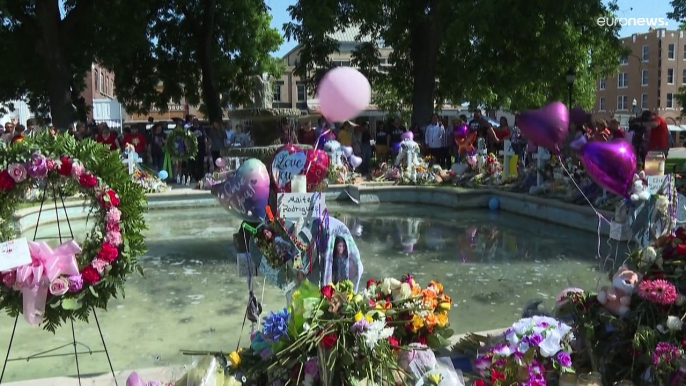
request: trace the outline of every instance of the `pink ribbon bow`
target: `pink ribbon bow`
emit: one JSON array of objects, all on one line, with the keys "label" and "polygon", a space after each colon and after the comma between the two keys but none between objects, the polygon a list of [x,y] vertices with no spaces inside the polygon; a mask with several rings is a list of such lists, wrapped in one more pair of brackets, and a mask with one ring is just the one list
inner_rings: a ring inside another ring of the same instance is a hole
[{"label": "pink ribbon bow", "polygon": [[146,382],[142,380],[138,374],[134,371],[130,375],[127,380],[126,385],[127,386],[163,386],[162,382],[156,381],[152,381]]},{"label": "pink ribbon bow", "polygon": [[62,275],[70,276],[79,274],[78,264],[74,256],[82,250],[75,241],[71,240],[53,249],[45,242],[28,242],[32,263],[16,269],[17,283],[21,288],[23,299],[23,314],[26,321],[33,326],[42,323],[50,283]]}]

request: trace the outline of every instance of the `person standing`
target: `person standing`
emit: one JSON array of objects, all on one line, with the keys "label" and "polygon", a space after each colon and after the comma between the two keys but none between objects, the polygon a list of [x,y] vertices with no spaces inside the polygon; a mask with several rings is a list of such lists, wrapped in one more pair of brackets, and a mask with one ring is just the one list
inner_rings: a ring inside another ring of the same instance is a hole
[{"label": "person standing", "polygon": [[96,142],[100,143],[108,147],[111,151],[115,151],[120,149],[120,145],[116,134],[114,130],[110,129],[104,122],[98,127],[102,130],[96,137]]},{"label": "person standing", "polygon": [[14,143],[21,142],[24,140],[25,136],[24,131],[25,133],[25,127],[20,124],[15,126],[14,130],[14,134],[12,138],[10,143]]},{"label": "person standing", "polygon": [[428,149],[429,154],[433,158],[435,163],[440,162],[442,156],[441,152],[443,147],[445,132],[444,128],[439,122],[438,117],[435,113],[431,118],[429,125],[427,125],[425,132],[425,143]]},{"label": "person standing", "polygon": [[139,132],[137,126],[123,128],[125,132],[123,142],[124,146],[131,144],[138,155],[142,159],[144,159],[145,151],[147,147],[147,142],[144,135]]},{"label": "person standing", "polygon": [[0,138],[0,142],[4,142],[5,144],[9,144],[13,138],[15,133],[15,125],[10,122],[6,122],[4,128],[4,132]]},{"label": "person standing", "polygon": [[393,125],[390,132],[389,150],[391,151],[392,157],[394,160],[398,153],[400,143],[402,140],[402,135],[406,130],[402,124],[400,118],[396,117],[394,120]]},{"label": "person standing", "polygon": [[149,150],[150,157],[155,168],[158,172],[163,169],[164,159],[164,143],[166,139],[166,135],[163,131],[162,123],[154,123],[151,132],[151,139],[148,152]]},{"label": "person standing", "polygon": [[[221,120],[213,122],[207,138],[210,144],[211,158],[212,156],[212,163],[214,163],[217,159],[221,157],[221,151],[225,148],[226,140],[226,132],[223,127]],[[198,142],[198,148],[200,149],[202,143]]]},{"label": "person standing", "polygon": [[[196,137],[198,146],[197,145],[198,151],[193,163],[189,162],[189,168],[193,174],[193,178],[196,182],[200,182],[205,177],[205,157],[211,154],[211,142],[208,138],[206,130],[202,127],[197,119],[194,119],[192,127],[190,129]],[[223,145],[224,137],[222,134],[221,141]],[[210,130],[214,131],[217,129],[212,129]]]},{"label": "person standing", "polygon": [[299,143],[307,145],[314,146],[317,140],[317,135],[314,129],[313,129],[310,121],[306,121],[303,127],[299,129],[298,135],[298,139]]},{"label": "person standing", "polygon": [[365,122],[362,127],[361,139],[362,161],[360,172],[364,175],[368,174],[370,170],[371,158],[372,154],[371,139],[371,135],[370,131],[369,124]]},{"label": "person standing", "polygon": [[648,129],[648,151],[659,151],[664,153],[665,157],[667,157],[670,146],[670,134],[666,120],[662,117],[654,113],[651,113],[650,125]]},{"label": "person standing", "polygon": [[387,162],[389,145],[390,138],[387,133],[383,122],[378,122],[377,124],[375,140],[375,147],[376,157],[377,163]]}]

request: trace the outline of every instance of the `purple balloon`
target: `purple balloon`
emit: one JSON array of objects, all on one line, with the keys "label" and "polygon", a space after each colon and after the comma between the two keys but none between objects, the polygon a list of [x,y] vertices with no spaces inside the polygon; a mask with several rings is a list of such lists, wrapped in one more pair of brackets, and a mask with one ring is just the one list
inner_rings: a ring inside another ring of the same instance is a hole
[{"label": "purple balloon", "polygon": [[238,214],[240,218],[246,221],[259,222],[265,218],[269,197],[270,189],[270,177],[266,167],[260,160],[252,158],[245,161],[236,172],[225,181],[212,187],[211,192],[219,201],[222,206],[229,212]]},{"label": "purple balloon", "polygon": [[586,121],[586,113],[583,108],[579,106],[575,106],[570,110],[569,115],[569,120],[576,125],[579,126],[583,125]]},{"label": "purple balloon", "polygon": [[569,143],[572,149],[577,151],[581,149],[588,142],[586,136],[583,136],[583,135]]},{"label": "purple balloon", "polygon": [[456,137],[462,137],[467,135],[468,131],[468,126],[463,124],[453,129],[453,135]]},{"label": "purple balloon", "polygon": [[407,139],[412,140],[414,140],[414,134],[410,131],[404,131],[406,132],[402,133],[401,138],[403,140]]},{"label": "purple balloon", "polygon": [[631,144],[622,139],[617,139],[609,142],[593,141],[588,143],[582,147],[579,153],[584,169],[593,180],[606,190],[623,197],[628,197],[628,193],[632,183],[632,180],[637,168],[637,159],[635,151]]},{"label": "purple balloon", "polygon": [[538,145],[548,149],[554,152],[558,150],[558,146],[562,144],[566,138],[568,132],[569,120],[569,114],[567,108],[563,103],[557,102],[553,102],[540,109],[527,111],[521,114],[518,120],[520,130],[525,137]]},{"label": "purple balloon", "polygon": [[392,149],[391,150],[396,153],[400,151],[401,143],[399,142],[397,143],[395,143],[391,144]]},{"label": "purple balloon", "polygon": [[361,165],[362,161],[362,158],[358,157],[359,156],[351,155],[348,160],[353,167],[354,168],[355,168]]}]

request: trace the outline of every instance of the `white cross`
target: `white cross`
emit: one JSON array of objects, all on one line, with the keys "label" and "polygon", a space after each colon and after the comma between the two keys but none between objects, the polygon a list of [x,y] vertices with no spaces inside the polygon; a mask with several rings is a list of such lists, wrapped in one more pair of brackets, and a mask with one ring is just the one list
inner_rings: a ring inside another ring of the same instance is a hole
[{"label": "white cross", "polygon": [[484,138],[478,138],[477,143],[477,159],[478,169],[481,174],[484,170],[485,163],[487,155],[487,150],[485,140]]},{"label": "white cross", "polygon": [[142,162],[142,161],[136,152],[134,151],[129,150],[127,155],[126,157],[122,162],[123,164],[128,165],[128,172],[131,176],[134,172],[134,166],[137,164]]},{"label": "white cross", "polygon": [[546,162],[546,161],[550,159],[550,153],[545,149],[539,145],[537,153],[533,155],[533,158],[537,160],[537,186],[543,186],[543,168]]},{"label": "white cross", "polygon": [[509,178],[510,166],[510,161],[511,157],[515,155],[515,153],[512,147],[510,140],[504,140],[503,144],[504,146],[504,150],[499,152],[499,155],[502,155],[504,157],[503,164],[503,179],[506,180]]}]

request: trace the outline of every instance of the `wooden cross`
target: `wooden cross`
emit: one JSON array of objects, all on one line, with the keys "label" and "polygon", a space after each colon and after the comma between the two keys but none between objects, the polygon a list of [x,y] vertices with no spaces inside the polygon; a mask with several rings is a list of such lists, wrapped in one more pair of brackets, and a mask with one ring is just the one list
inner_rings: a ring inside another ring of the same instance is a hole
[{"label": "wooden cross", "polygon": [[499,152],[499,155],[503,156],[503,179],[507,180],[510,176],[510,174],[516,175],[516,164],[513,172],[511,173],[510,163],[511,157],[516,155],[514,151],[510,140],[504,140],[503,144],[504,146],[504,150]]},{"label": "wooden cross", "polygon": [[550,154],[547,150],[540,146],[539,145],[537,153],[533,155],[533,158],[537,160],[537,186],[542,187],[544,180],[543,168],[545,164],[550,158]]},{"label": "wooden cross", "polygon": [[128,166],[128,172],[131,176],[134,172],[134,166],[137,164],[142,163],[142,161],[136,152],[134,151],[129,150],[127,155],[126,158],[121,162],[124,164]]}]

